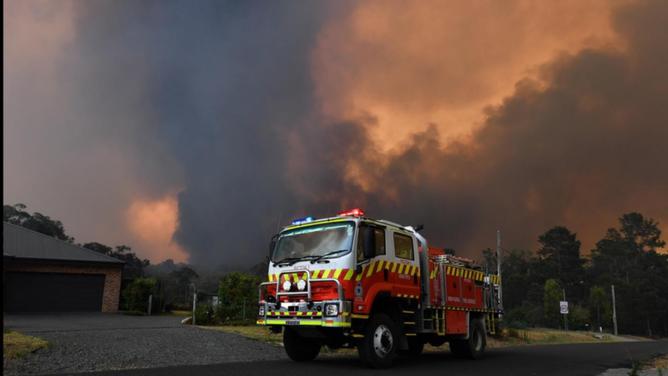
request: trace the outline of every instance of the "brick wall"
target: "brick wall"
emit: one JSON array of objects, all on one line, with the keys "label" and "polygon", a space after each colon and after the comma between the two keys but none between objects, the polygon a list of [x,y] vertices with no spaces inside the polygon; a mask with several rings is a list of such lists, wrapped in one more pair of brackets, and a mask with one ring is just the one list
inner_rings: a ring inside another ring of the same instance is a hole
[{"label": "brick wall", "polygon": [[6,273],[7,271],[18,272],[33,272],[56,273],[89,274],[105,274],[105,280],[101,312],[116,312],[118,309],[120,294],[122,266],[113,266],[86,264],[66,264],[38,262],[24,262],[16,260],[12,262],[5,262],[3,269]]}]

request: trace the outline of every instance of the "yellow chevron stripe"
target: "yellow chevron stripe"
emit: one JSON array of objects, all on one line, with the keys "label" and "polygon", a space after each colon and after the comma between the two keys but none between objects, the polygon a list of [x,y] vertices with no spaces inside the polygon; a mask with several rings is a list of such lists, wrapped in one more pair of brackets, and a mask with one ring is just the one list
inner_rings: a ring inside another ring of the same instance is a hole
[{"label": "yellow chevron stripe", "polygon": [[342,270],[343,269],[339,268],[335,270],[333,277],[334,279],[338,279],[342,271]]},{"label": "yellow chevron stripe", "polygon": [[391,266],[391,262],[387,261],[386,260],[384,268],[389,271]]},{"label": "yellow chevron stripe", "polygon": [[367,272],[366,277],[372,276],[371,275],[373,272],[374,268],[376,264],[376,262],[372,263],[367,269]]},{"label": "yellow chevron stripe", "polygon": [[368,265],[364,265],[361,272],[356,275],[356,281],[360,281],[361,280],[364,273]]},{"label": "yellow chevron stripe", "polygon": [[354,269],[350,268],[352,269],[348,269],[348,270],[345,276],[344,275],[344,280],[348,281],[349,280],[352,278],[354,271]]},{"label": "yellow chevron stripe", "polygon": [[380,271],[381,270],[383,266],[385,261],[384,260],[380,260],[377,264],[376,270],[375,271],[376,273]]},{"label": "yellow chevron stripe", "polygon": [[293,283],[294,281],[296,284],[297,280],[298,282],[299,276],[297,273],[293,273],[292,275],[293,279]]},{"label": "yellow chevron stripe", "polygon": [[404,274],[402,273],[405,265],[404,264],[400,264],[398,269],[397,272],[399,274]]},{"label": "yellow chevron stripe", "polygon": [[397,268],[399,264],[395,262],[392,262],[392,266],[391,271],[392,273],[396,272]]},{"label": "yellow chevron stripe", "polygon": [[321,270],[316,270],[312,271],[312,276],[310,276],[314,279],[317,279],[318,278],[318,274],[319,274]]},{"label": "yellow chevron stripe", "polygon": [[329,275],[332,270],[330,269],[326,269],[322,271],[322,274],[320,278],[329,278]]}]

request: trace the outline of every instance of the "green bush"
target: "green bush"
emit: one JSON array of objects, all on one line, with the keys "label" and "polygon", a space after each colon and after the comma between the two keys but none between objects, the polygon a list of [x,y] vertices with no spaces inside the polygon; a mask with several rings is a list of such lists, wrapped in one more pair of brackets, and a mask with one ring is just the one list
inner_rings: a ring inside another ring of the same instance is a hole
[{"label": "green bush", "polygon": [[125,310],[132,312],[141,312],[146,313],[148,309],[148,303],[149,295],[154,295],[152,307],[153,312],[157,312],[157,284],[157,280],[154,278],[136,278],[124,289],[123,296],[125,303]]},{"label": "green bush", "polygon": [[207,325],[215,323],[215,319],[213,307],[208,304],[198,304],[195,310],[195,315],[196,325]]},{"label": "green bush", "polygon": [[579,330],[592,329],[586,325],[590,323],[590,314],[589,310],[579,305],[573,305],[569,311],[568,317],[569,325],[569,329],[574,330]]},{"label": "green bush", "polygon": [[234,272],[226,275],[221,279],[218,290],[219,302],[220,302],[216,312],[216,315],[221,322],[242,321],[254,321],[257,315],[258,287],[261,281],[259,277],[246,273]]}]

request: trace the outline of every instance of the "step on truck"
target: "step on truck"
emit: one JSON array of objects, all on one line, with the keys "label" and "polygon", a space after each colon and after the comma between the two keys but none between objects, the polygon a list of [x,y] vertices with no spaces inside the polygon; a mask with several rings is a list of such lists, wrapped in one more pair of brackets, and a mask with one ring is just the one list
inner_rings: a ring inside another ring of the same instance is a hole
[{"label": "step on truck", "polygon": [[367,218],[361,209],[352,209],[330,218],[316,219],[308,217],[295,220],[272,238],[267,281],[259,285],[259,304],[257,324],[266,326],[274,333],[283,333],[284,348],[289,358],[298,362],[316,359],[323,345],[333,349],[357,347],[361,360],[372,368],[390,367],[397,356],[418,356],[422,351],[425,343],[438,346],[448,343],[455,356],[479,359],[485,351],[487,334],[495,334],[501,310],[499,296],[500,280],[497,275],[486,273],[470,260],[446,254],[444,250],[429,246],[427,240],[411,226],[403,226],[389,221]]}]

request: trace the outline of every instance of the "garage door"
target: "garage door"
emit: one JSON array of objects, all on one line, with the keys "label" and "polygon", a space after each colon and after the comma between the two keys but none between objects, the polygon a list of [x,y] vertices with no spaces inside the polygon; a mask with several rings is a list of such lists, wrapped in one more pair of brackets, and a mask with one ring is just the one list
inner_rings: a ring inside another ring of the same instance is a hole
[{"label": "garage door", "polygon": [[5,311],[12,312],[64,312],[87,311],[101,311],[105,277],[103,274],[81,274],[47,273],[7,272],[5,276],[4,291],[4,301]]}]

